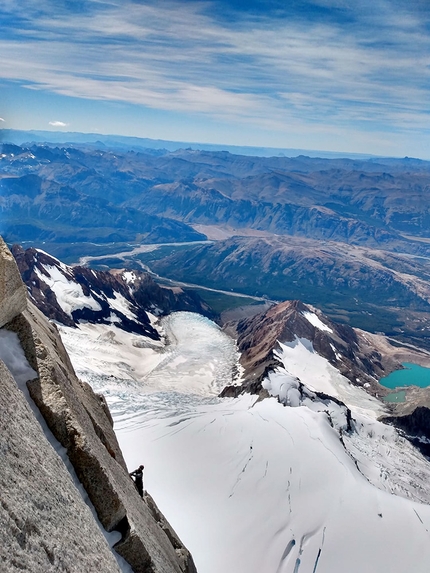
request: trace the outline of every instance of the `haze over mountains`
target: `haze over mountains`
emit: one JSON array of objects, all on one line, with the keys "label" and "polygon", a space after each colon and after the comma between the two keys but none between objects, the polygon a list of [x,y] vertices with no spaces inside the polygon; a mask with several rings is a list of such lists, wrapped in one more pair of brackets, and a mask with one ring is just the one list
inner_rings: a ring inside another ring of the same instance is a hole
[{"label": "haze over mountains", "polygon": [[[1,129],[0,134],[0,140],[20,145],[29,142],[42,144],[47,142],[67,145],[67,143],[92,145],[97,148],[114,148],[118,150],[132,150],[137,151],[160,150],[174,151],[183,148],[211,151],[228,151],[235,154],[269,157],[277,155],[290,157],[303,154],[313,157],[344,157],[344,154],[338,152],[316,151],[302,149],[244,146],[207,143],[196,143],[147,138],[116,135],[109,135],[98,133],[82,133],[76,132],[31,130],[27,131],[11,129]],[[349,157],[369,158],[373,156],[359,153],[351,153]]]},{"label": "haze over mountains", "polygon": [[1,232],[9,243],[26,241],[46,248],[69,262],[77,262],[81,256],[112,254],[112,258],[100,260],[100,264],[115,266],[124,264],[125,258],[116,259],[114,254],[133,249],[127,244],[181,243],[210,240],[207,244],[164,248],[129,258],[126,262],[137,268],[148,267],[162,276],[219,289],[229,289],[277,300],[299,298],[321,307],[331,316],[374,331],[381,331],[426,342],[428,335],[424,314],[429,310],[430,204],[430,163],[414,159],[358,158],[265,157],[234,155],[227,152],[181,149],[173,151],[148,149],[141,151],[108,148],[93,142],[61,146],[54,144],[20,146],[4,143],[2,147],[0,184]]}]

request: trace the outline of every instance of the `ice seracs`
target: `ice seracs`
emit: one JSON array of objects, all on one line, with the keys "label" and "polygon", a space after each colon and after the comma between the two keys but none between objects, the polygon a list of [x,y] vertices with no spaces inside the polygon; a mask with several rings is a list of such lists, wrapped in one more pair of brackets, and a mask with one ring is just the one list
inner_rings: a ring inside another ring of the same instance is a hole
[{"label": "ice seracs", "polygon": [[293,342],[278,343],[279,350],[274,351],[275,355],[282,363],[289,373],[303,382],[311,390],[325,393],[342,401],[354,412],[364,411],[375,418],[381,415],[386,411],[383,404],[359,387],[353,386],[346,377],[341,374],[327,359],[315,352],[312,344],[309,340],[296,338]]}]

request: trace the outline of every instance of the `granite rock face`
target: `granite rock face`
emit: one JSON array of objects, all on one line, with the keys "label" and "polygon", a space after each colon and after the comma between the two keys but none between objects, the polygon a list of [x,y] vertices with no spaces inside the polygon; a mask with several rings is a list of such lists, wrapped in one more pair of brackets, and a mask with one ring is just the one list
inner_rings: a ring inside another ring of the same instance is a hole
[{"label": "granite rock face", "polygon": [[0,299],[1,303],[0,308],[0,328],[8,322],[17,314],[25,310],[27,302],[27,290],[22,282],[21,277],[14,259],[11,253],[0,236]]},{"label": "granite rock face", "polygon": [[33,573],[50,573],[55,571],[112,573],[120,571],[116,561],[88,507],[83,501],[69,473],[60,458],[49,443],[29,406],[11,374],[2,361],[0,361],[0,448],[1,454],[0,477],[0,552],[1,570],[6,573],[17,571],[27,571]]},{"label": "granite rock face", "polygon": [[[68,456],[96,511],[100,522],[107,531],[117,530],[121,536],[114,549],[127,560],[136,573],[194,573],[195,569],[191,555],[176,536],[171,534],[167,521],[155,518],[153,507],[140,498],[130,477],[113,429],[113,422],[104,398],[95,394],[90,387],[77,378],[57,330],[29,300],[25,309],[18,307],[14,317],[10,316],[6,328],[17,334],[29,364],[37,372],[37,377],[27,383],[30,394],[54,436],[67,451]],[[117,570],[115,560],[113,569],[100,564],[100,560],[95,559],[90,566],[82,566],[69,571],[102,571],[107,573]],[[23,451],[16,455],[18,460],[25,456],[30,446],[26,440],[22,440]],[[32,480],[30,472],[21,487],[31,489]],[[8,419],[6,412],[0,412],[0,422],[6,424]],[[53,473],[53,479],[61,490],[62,480]],[[0,257],[0,264],[4,275],[9,272],[4,263]],[[84,550],[77,546],[74,550],[80,554]],[[29,571],[38,571],[37,569],[23,568]],[[39,455],[37,446],[34,453]],[[43,510],[39,517],[43,520]],[[48,568],[39,571],[52,571]]]}]

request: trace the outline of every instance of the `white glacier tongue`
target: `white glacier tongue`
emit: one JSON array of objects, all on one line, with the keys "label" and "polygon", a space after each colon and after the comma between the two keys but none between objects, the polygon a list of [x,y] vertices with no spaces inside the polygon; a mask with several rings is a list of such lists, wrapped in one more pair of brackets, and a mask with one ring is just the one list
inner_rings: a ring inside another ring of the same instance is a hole
[{"label": "white glacier tongue", "polygon": [[177,312],[161,319],[162,342],[154,341],[143,336],[128,333],[112,325],[80,324],[78,328],[59,326],[60,333],[79,377],[90,383],[96,391],[104,393],[114,415],[134,417],[136,411],[146,410],[155,401],[160,413],[180,411],[181,406],[204,399],[215,398],[226,385],[232,384],[232,372],[238,361],[238,355],[234,341],[213,322],[197,313]]},{"label": "white glacier tongue", "polygon": [[374,487],[359,472],[324,413],[316,413],[306,408],[285,408],[272,398],[252,405],[257,398],[247,395],[237,399],[226,399],[215,405],[200,406],[192,412],[160,421],[143,413],[140,422],[134,430],[120,423],[117,430],[125,458],[135,465],[143,459],[146,470],[145,485],[192,553],[199,573],[218,573],[223,570],[238,573],[293,573],[307,572],[326,573],[380,573],[427,572],[430,561],[430,507],[389,494]]},{"label": "white glacier tongue", "polygon": [[224,333],[215,323],[200,315],[187,312],[176,312],[161,320],[161,325],[170,344],[165,355],[160,363],[143,381],[145,388],[155,391],[175,391],[202,396],[217,396],[226,385],[232,383],[232,374],[233,366],[238,362],[238,355],[233,340]]},{"label": "white glacier tongue", "polygon": [[[349,384],[326,360],[315,354],[305,341],[281,349],[285,370],[271,377],[272,390],[281,384],[279,376],[288,377],[289,388],[298,389],[297,377],[305,384],[352,402],[357,433],[343,435],[344,445],[326,413],[305,407],[283,407],[275,397],[260,401],[252,395],[223,399],[215,398],[221,386],[231,383],[231,368],[238,361],[234,343],[211,322],[191,313],[176,313],[164,320],[164,333],[170,342],[165,348],[147,347],[144,337],[121,338],[113,325],[101,334],[93,325],[80,325],[98,334],[92,338],[77,334],[77,329],[65,329],[65,343],[81,377],[86,377],[96,390],[105,392],[114,417],[117,436],[129,468],[145,464],[145,486],[193,555],[199,573],[233,572],[238,573],[403,573],[428,573],[430,560],[430,505],[388,493],[394,491],[428,503],[430,494],[427,490],[430,474],[428,462],[392,429],[376,421],[379,403]],[[109,377],[110,367],[121,376]]]}]

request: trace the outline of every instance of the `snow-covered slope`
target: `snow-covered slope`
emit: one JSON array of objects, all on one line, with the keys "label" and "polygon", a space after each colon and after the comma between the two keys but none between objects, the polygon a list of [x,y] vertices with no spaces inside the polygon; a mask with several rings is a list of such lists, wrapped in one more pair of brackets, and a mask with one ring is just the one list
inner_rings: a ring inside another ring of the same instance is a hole
[{"label": "snow-covered slope", "polygon": [[[117,430],[125,457],[136,462],[144,458],[147,470],[146,485],[192,551],[199,573],[226,571],[238,573],[295,573],[302,572],[335,573],[381,573],[428,572],[430,560],[429,532],[430,507],[386,492],[370,484],[357,468],[323,413],[316,413],[307,408],[285,408],[272,398],[253,405],[256,400],[248,395],[158,421],[142,415],[139,426],[130,431],[124,421]],[[392,444],[392,457],[403,452]]]},{"label": "snow-covered slope", "polygon": [[[199,573],[231,572],[240,573],[378,573],[385,571],[392,573],[427,573],[430,566],[430,464],[396,430],[377,421],[383,406],[361,388],[353,387],[328,360],[316,354],[311,343],[299,339],[278,348],[278,368],[262,383],[273,394],[280,395],[286,406],[273,397],[260,401],[249,393],[236,398],[215,398],[220,385],[232,383],[230,369],[237,361],[234,346],[216,326],[196,315],[179,313],[170,317],[164,328],[170,342],[153,362],[146,363],[147,370],[139,373],[134,359],[128,362],[134,376],[108,377],[109,366],[100,367],[100,356],[87,352],[86,363],[79,358],[85,340],[66,330],[64,341],[79,372],[99,390],[104,390],[114,417],[116,432],[129,467],[145,464],[145,486],[193,554]],[[121,352],[121,344],[106,347],[106,354]],[[136,336],[135,349],[144,344],[145,338]]]},{"label": "snow-covered slope", "polygon": [[348,454],[354,459],[357,469],[372,483],[378,488],[426,503],[430,501],[430,490],[427,486],[430,465],[410,443],[400,436],[396,429],[376,420],[388,412],[384,404],[368,394],[363,388],[351,385],[327,360],[316,353],[309,341],[299,339],[289,344],[279,343],[280,351],[276,353],[284,366],[268,374],[263,384],[270,394],[279,398],[280,402],[291,407],[303,406],[317,412],[324,412],[333,427],[337,432]]},{"label": "snow-covered slope", "polygon": [[148,273],[137,271],[100,271],[78,266],[68,266],[40,249],[30,248],[26,250],[14,244],[12,251],[17,263],[23,280],[27,287],[30,297],[39,309],[49,318],[67,326],[75,326],[80,323],[113,324],[124,331],[143,335],[154,340],[159,340],[158,332],[152,327],[149,313],[159,316],[175,310],[191,310],[212,316],[210,309],[195,293],[161,287],[152,280]]}]

